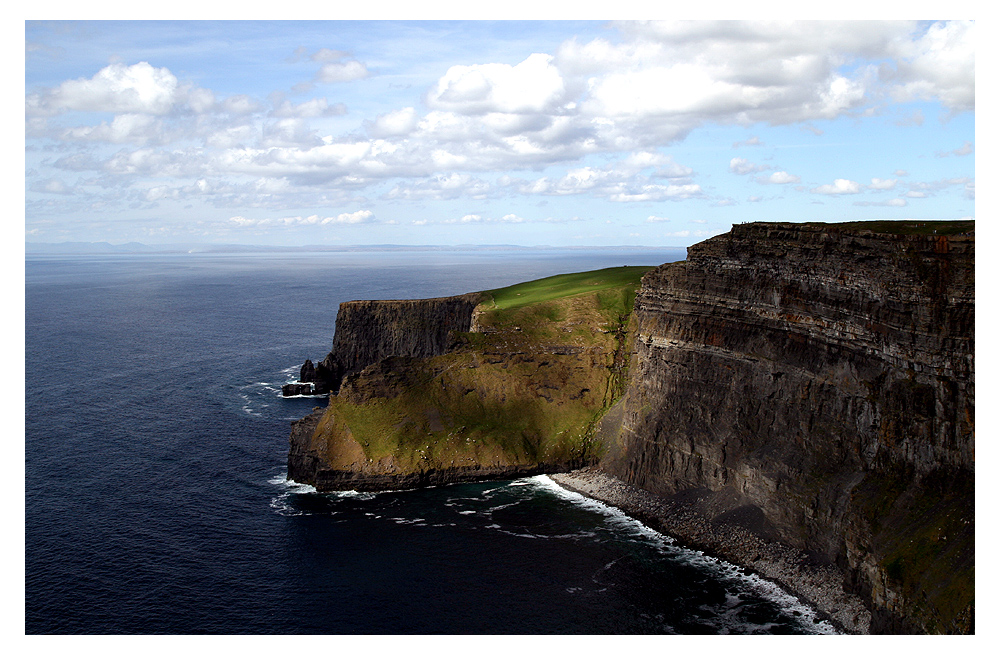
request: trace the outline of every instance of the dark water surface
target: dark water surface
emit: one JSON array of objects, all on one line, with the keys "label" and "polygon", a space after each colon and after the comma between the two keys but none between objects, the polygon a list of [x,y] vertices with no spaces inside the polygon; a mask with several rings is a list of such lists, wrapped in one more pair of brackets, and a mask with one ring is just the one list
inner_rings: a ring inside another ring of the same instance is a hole
[{"label": "dark water surface", "polygon": [[516,633],[792,633],[833,631],[804,607],[769,584],[720,562],[673,546],[669,540],[610,508],[559,489],[545,477],[379,494],[321,494],[284,480],[289,424],[322,401],[280,398],[280,385],[296,377],[298,364],[329,352],[338,302],[347,300],[434,297],[496,287],[549,275],[619,265],[656,264],[684,257],[681,250],[637,253],[547,251],[524,253],[347,253],[29,257],[26,262],[25,531],[25,629],[26,633],[431,634]]}]

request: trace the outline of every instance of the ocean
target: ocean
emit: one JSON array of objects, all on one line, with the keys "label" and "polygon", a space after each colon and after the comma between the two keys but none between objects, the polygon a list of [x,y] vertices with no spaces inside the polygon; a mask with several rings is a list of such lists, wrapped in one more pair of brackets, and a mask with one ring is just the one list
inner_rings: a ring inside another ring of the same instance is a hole
[{"label": "ocean", "polygon": [[321,494],[285,479],[289,425],[324,400],[280,397],[280,385],[293,380],[305,358],[320,359],[331,349],[337,305],[345,300],[438,297],[497,287],[554,274],[623,265],[654,265],[683,258],[683,250],[552,250],[458,252],[420,251],[49,256],[28,254],[25,264],[25,628],[27,634],[777,634],[834,633],[833,627],[775,585],[701,553],[684,549],[615,509],[559,488],[545,476],[399,492]]}]

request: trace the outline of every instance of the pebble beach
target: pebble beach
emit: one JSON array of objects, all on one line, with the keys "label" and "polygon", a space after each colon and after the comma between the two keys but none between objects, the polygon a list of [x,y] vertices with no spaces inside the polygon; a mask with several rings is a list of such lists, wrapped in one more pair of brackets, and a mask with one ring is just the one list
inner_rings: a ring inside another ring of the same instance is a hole
[{"label": "pebble beach", "polygon": [[682,503],[665,500],[653,494],[625,483],[595,468],[586,468],[565,473],[549,474],[550,478],[562,487],[618,508],[652,528],[676,539],[683,546],[700,550],[742,567],[774,582],[818,610],[841,631],[850,634],[867,634],[872,616],[859,597],[843,591],[843,573],[834,566],[814,563],[804,552],[785,545],[765,540],[738,525],[714,525],[703,515]]}]

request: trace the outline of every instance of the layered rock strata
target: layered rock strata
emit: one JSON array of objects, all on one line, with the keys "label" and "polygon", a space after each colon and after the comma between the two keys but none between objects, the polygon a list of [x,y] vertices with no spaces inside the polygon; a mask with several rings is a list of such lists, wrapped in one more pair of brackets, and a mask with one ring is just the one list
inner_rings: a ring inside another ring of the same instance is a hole
[{"label": "layered rock strata", "polygon": [[747,224],[690,248],[687,261],[665,265],[646,275],[635,306],[638,331],[629,385],[602,470],[664,498],[698,494],[707,517],[713,521],[738,513],[757,515],[756,532],[806,551],[847,571],[850,587],[871,603],[873,632],[970,632],[974,624],[974,236],[893,235],[800,224]]}]

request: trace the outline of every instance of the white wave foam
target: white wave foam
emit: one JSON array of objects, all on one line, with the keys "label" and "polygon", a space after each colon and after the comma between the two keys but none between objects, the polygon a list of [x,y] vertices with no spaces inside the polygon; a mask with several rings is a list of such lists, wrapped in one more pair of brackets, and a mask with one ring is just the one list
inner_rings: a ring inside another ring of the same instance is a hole
[{"label": "white wave foam", "polygon": [[307,493],[316,493],[316,488],[311,485],[294,481],[287,478],[287,474],[281,473],[268,480],[269,484],[285,487],[290,494]]},{"label": "white wave foam", "polygon": [[398,524],[403,525],[418,525],[422,524],[427,525],[424,518],[417,518],[409,519],[401,517],[391,517],[389,519]]},{"label": "white wave foam", "polygon": [[[783,613],[793,618],[807,631],[822,634],[837,634],[836,630],[828,621],[818,620],[816,611],[774,583],[755,574],[746,572],[736,565],[707,555],[700,551],[676,546],[673,539],[649,527],[612,506],[567,489],[559,485],[546,475],[530,477],[527,481],[585,508],[595,510],[606,515],[615,523],[631,532],[640,534],[652,540],[661,550],[668,551],[680,561],[696,567],[709,569],[718,576],[743,586],[780,607]],[[745,619],[739,618],[739,625],[745,625]]]},{"label": "white wave foam", "polygon": [[550,492],[581,507],[592,511],[596,511],[606,516],[613,525],[632,533],[643,536],[651,540],[659,546],[674,544],[674,539],[647,526],[640,521],[629,516],[616,507],[560,486],[547,475],[541,475],[526,479],[540,488]]},{"label": "white wave foam", "polygon": [[347,499],[347,498],[365,501],[367,500],[371,500],[377,497],[378,492],[361,492],[353,490],[346,490],[342,491],[336,491],[324,492],[329,496],[337,498]]},{"label": "white wave foam", "polygon": [[307,512],[294,508],[289,500],[290,496],[298,494],[316,493],[316,488],[310,485],[296,482],[288,479],[286,473],[280,473],[266,481],[270,484],[280,488],[282,492],[270,500],[269,506],[277,513],[284,516],[299,516],[307,513]]},{"label": "white wave foam", "polygon": [[259,417],[262,415],[258,412],[254,411],[252,408],[252,403],[251,399],[248,395],[240,393],[238,394],[243,401],[243,404],[241,408],[244,412],[252,416]]}]

